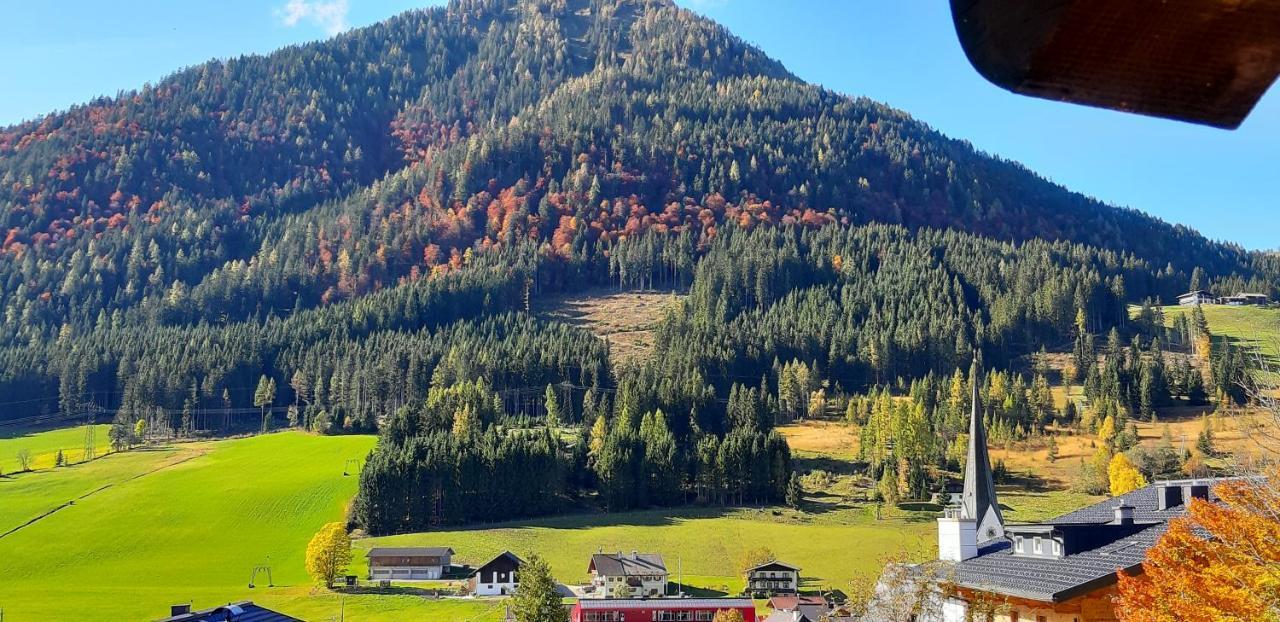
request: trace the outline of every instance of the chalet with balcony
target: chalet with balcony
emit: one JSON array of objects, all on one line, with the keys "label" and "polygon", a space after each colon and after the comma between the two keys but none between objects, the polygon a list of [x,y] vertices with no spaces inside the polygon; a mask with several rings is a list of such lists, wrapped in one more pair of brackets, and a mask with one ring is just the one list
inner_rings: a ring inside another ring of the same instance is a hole
[{"label": "chalet with balcony", "polygon": [[777,560],[773,560],[746,570],[746,589],[748,593],[779,594],[792,594],[798,592],[800,568],[791,565]]},{"label": "chalet with balcony", "polygon": [[614,554],[598,553],[592,556],[588,569],[592,581],[584,591],[584,598],[648,598],[665,596],[667,591],[668,573],[662,555],[633,552],[629,554],[618,553]]}]

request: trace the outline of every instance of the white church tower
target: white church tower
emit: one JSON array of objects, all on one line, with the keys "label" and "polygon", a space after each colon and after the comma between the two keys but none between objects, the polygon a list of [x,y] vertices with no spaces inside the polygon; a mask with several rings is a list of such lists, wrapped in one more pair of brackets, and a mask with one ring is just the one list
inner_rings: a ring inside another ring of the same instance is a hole
[{"label": "white church tower", "polygon": [[963,491],[960,506],[947,509],[943,517],[938,519],[939,559],[949,561],[962,561],[977,556],[978,544],[1004,536],[1004,525],[997,497],[988,454],[986,434],[982,416],[978,410],[979,365],[976,356],[971,367],[970,377],[972,385],[972,405],[967,458]]}]

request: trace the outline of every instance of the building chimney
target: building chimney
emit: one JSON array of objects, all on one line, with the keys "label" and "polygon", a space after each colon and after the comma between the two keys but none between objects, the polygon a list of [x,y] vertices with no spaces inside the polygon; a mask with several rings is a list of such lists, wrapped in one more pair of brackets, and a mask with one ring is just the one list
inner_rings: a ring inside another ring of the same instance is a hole
[{"label": "building chimney", "polygon": [[188,604],[175,604],[171,606],[171,617],[174,617],[191,613],[191,606],[188,602]]},{"label": "building chimney", "polygon": [[944,516],[937,519],[938,535],[939,559],[945,561],[963,561],[977,556],[977,521],[971,518],[964,517],[960,507],[954,506],[945,509]]},{"label": "building chimney", "polygon": [[1130,525],[1134,524],[1134,507],[1127,504],[1121,499],[1120,504],[1115,507],[1115,517],[1114,524],[1125,525]]},{"label": "building chimney", "polygon": [[1162,511],[1166,510],[1182,505],[1183,501],[1182,487],[1175,485],[1163,485],[1157,488],[1158,498],[1158,509]]}]

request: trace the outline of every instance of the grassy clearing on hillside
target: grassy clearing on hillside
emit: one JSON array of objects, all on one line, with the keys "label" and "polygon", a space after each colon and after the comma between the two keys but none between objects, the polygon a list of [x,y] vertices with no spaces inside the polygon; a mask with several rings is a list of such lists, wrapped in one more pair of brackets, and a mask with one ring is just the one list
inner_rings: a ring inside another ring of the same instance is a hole
[{"label": "grassy clearing on hillside", "polygon": [[[1236,344],[1252,348],[1266,356],[1274,358],[1280,356],[1280,307],[1204,305],[1202,307],[1211,335],[1232,340]],[[1171,326],[1178,316],[1191,311],[1191,307],[1175,306],[1162,307],[1167,326]]]},{"label": "grassy clearing on hillside", "polygon": [[671,291],[620,291],[610,288],[597,288],[569,295],[550,297],[536,301],[534,311],[544,317],[580,326],[609,342],[614,364],[643,359],[649,355],[653,346],[653,331],[664,315],[684,295]]},{"label": "grassy clearing on hillside", "polygon": [[[10,429],[0,428],[0,472],[11,473],[18,470],[17,452],[23,449],[29,450],[33,456],[32,469],[52,468],[55,463],[56,453],[62,449],[64,456],[69,462],[80,462],[83,457],[86,433],[85,426],[49,430],[22,428]],[[99,457],[111,451],[107,435],[110,425],[99,423],[96,427],[96,450]]]}]

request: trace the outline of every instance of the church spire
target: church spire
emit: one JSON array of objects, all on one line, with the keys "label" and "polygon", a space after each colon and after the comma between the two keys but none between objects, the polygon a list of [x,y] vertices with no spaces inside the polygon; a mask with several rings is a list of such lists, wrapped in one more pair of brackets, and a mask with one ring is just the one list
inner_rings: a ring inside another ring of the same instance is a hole
[{"label": "church spire", "polygon": [[961,517],[976,520],[978,537],[983,541],[1003,536],[1003,520],[997,497],[989,459],[985,427],[978,407],[979,401],[980,372],[979,359],[975,355],[970,372],[972,387],[972,406],[964,484],[961,502]]}]

